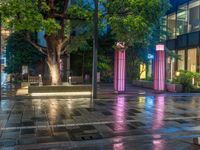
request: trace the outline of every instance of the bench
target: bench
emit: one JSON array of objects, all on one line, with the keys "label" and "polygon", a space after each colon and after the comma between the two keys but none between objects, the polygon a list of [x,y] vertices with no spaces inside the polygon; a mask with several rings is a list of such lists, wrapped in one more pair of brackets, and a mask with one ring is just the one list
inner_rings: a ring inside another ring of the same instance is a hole
[{"label": "bench", "polygon": [[42,83],[42,79],[40,75],[38,76],[28,76],[28,85],[40,85]]},{"label": "bench", "polygon": [[83,77],[81,76],[71,76],[71,83],[74,84],[83,84]]}]

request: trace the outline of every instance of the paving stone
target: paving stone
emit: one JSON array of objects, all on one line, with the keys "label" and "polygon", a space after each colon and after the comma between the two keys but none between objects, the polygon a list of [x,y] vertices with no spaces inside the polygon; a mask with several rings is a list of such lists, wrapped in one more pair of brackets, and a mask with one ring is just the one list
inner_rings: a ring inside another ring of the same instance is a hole
[{"label": "paving stone", "polygon": [[35,132],[36,129],[21,129],[21,135],[28,134],[35,134],[36,130]]},{"label": "paving stone", "polygon": [[[178,149],[177,147],[177,140],[171,146],[169,141],[163,142],[165,136],[182,138],[180,137],[189,138],[199,135],[199,124],[200,120],[198,116],[200,116],[199,106],[200,106],[199,96],[193,96],[188,97],[180,96],[169,96],[163,97],[161,102],[157,97],[163,95],[158,95],[154,97],[154,92],[150,97],[147,95],[138,97],[133,94],[116,95],[111,92],[108,94],[101,95],[99,99],[95,100],[93,108],[90,108],[91,104],[89,98],[69,98],[63,97],[63,99],[50,99],[46,97],[35,99],[27,99],[21,98],[13,100],[12,99],[0,101],[1,106],[0,111],[0,127],[4,130],[0,133],[1,139],[0,146],[3,147],[7,146],[11,148],[16,145],[23,145],[43,143],[62,142],[68,141],[77,143],[77,147],[80,146],[81,141],[84,141],[86,147],[76,149],[94,150],[99,149],[100,146],[92,148],[87,146],[87,142],[94,141],[94,143],[103,138],[106,142],[110,139],[117,141],[116,145],[104,146],[101,142],[101,149],[111,150],[116,149],[120,149],[120,138],[128,138],[129,136],[135,140],[141,139],[139,141],[132,143],[136,145],[126,146],[125,141],[122,145],[121,149],[132,150],[134,146],[134,150],[146,149],[153,150],[156,148],[160,150],[174,149]],[[145,144],[144,140],[146,140],[147,136],[151,136],[150,144]],[[178,146],[181,150],[186,147],[190,149],[192,147],[182,146],[183,144]],[[123,103],[119,103],[119,98],[124,97]],[[20,130],[9,130],[14,129],[17,127],[24,127]],[[159,137],[161,140],[153,141]],[[40,128],[41,126],[45,126],[45,128]],[[34,125],[34,129],[30,128]],[[164,149],[162,146],[164,143]]]},{"label": "paving stone", "polygon": [[39,130],[38,128],[36,134],[38,137],[51,136],[51,130],[47,128],[40,128]]}]

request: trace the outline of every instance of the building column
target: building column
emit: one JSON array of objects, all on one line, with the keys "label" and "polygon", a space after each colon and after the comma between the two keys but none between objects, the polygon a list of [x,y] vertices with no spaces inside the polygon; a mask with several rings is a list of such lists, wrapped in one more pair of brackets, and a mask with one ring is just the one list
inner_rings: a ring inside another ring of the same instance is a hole
[{"label": "building column", "polygon": [[154,63],[154,90],[157,92],[161,92],[165,90],[165,53],[164,49],[165,51],[165,46],[162,44],[158,44],[157,46],[156,44],[156,49]]},{"label": "building column", "polygon": [[115,92],[124,92],[126,88],[126,53],[124,45],[124,43],[119,43],[118,42],[117,47],[115,51],[114,68],[114,88]]}]

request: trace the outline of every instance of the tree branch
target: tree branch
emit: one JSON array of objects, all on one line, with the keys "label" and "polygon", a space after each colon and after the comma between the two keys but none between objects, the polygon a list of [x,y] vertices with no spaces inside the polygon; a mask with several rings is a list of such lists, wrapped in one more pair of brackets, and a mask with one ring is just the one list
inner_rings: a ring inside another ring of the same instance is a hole
[{"label": "tree branch", "polygon": [[69,38],[65,38],[62,43],[61,46],[61,54],[64,54],[66,51],[66,43],[69,42]]},{"label": "tree branch", "polygon": [[63,15],[64,14],[65,14],[68,6],[69,0],[65,0],[64,3]]},{"label": "tree branch", "polygon": [[32,41],[29,33],[27,31],[26,36],[26,40],[33,46],[42,53],[42,54],[47,55],[47,48],[41,46]]},{"label": "tree branch", "polygon": [[33,45],[31,46],[33,46],[42,53],[42,54],[47,55],[46,50],[47,52],[47,48],[42,47],[34,42],[30,40],[27,41],[31,44]]}]

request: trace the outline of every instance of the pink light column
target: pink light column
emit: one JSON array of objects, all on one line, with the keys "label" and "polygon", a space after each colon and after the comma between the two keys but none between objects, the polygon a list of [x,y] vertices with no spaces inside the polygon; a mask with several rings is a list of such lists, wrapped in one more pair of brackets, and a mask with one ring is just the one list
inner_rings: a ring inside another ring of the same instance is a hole
[{"label": "pink light column", "polygon": [[126,52],[124,48],[122,49],[116,49],[115,52],[114,68],[114,90],[117,92],[124,92],[125,90],[125,85],[126,87],[125,83],[126,69]]},{"label": "pink light column", "polygon": [[165,46],[162,44],[158,44],[157,46],[156,44],[156,49],[154,63],[154,90],[158,92],[161,92],[165,90],[165,53],[164,49],[165,51]]}]

